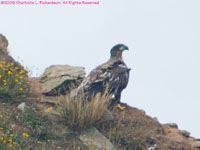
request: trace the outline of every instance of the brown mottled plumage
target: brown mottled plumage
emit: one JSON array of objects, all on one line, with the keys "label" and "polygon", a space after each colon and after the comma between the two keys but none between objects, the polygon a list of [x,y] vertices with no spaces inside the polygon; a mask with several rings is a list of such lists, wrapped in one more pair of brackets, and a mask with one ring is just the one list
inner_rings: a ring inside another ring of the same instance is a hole
[{"label": "brown mottled plumage", "polygon": [[82,90],[87,98],[89,98],[94,95],[100,92],[101,93],[105,93],[103,92],[107,89],[109,93],[113,95],[114,97],[114,103],[118,103],[120,102],[121,94],[122,90],[125,89],[128,83],[129,77],[129,73],[130,69],[127,67],[122,58],[122,53],[124,50],[128,50],[128,47],[122,44],[118,44],[111,49],[111,56],[109,60],[105,63],[101,65],[96,68],[85,78],[81,84],[78,89],[82,89]]}]

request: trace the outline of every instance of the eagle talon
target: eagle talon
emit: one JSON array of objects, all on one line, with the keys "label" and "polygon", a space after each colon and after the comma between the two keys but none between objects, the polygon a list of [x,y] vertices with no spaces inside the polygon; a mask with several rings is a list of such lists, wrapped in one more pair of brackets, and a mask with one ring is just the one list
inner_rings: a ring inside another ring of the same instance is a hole
[{"label": "eagle talon", "polygon": [[123,106],[122,106],[119,104],[118,103],[116,107],[120,109],[122,111],[127,107]]}]

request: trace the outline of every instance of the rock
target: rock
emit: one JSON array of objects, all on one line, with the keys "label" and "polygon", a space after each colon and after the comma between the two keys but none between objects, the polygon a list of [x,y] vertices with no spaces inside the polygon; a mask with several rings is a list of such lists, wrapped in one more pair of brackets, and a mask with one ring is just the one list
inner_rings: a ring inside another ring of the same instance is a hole
[{"label": "rock", "polygon": [[50,104],[54,106],[55,105],[58,103],[58,98],[57,98],[54,96],[43,96],[42,98],[41,96],[40,103],[46,104]]},{"label": "rock", "polygon": [[154,144],[154,145],[148,148],[148,150],[156,150],[157,146],[157,144]]},{"label": "rock", "polygon": [[69,92],[71,90],[75,88],[81,83],[85,76],[85,74],[84,67],[75,67],[67,65],[53,65],[48,68],[47,68],[43,74],[40,78],[40,81],[43,85],[42,89],[42,93],[47,96],[55,96],[61,94],[65,94]]},{"label": "rock", "polygon": [[79,137],[83,144],[90,150],[116,150],[109,140],[95,128],[93,127],[83,132]]},{"label": "rock", "polygon": [[27,72],[22,65],[21,65],[16,61],[15,61],[13,57],[10,56],[7,49],[9,44],[7,39],[4,35],[0,34],[0,61],[4,62],[6,64],[12,64],[17,67],[19,68],[19,73],[21,69],[22,70],[24,70],[27,74]]},{"label": "rock", "polygon": [[169,127],[178,129],[178,125],[175,123],[167,123],[163,125],[168,126],[169,126]]},{"label": "rock", "polygon": [[185,130],[179,130],[182,135],[186,137],[190,137],[190,132],[189,132]]},{"label": "rock", "polygon": [[8,41],[4,35],[0,34],[0,51],[4,53],[7,53]]},{"label": "rock", "polygon": [[11,126],[11,130],[12,129],[16,131],[20,131],[21,130],[21,126],[20,126],[16,124],[12,124]]},{"label": "rock", "polygon": [[15,63],[15,61],[12,57],[8,55],[7,46],[8,48],[8,41],[4,35],[0,34],[0,61],[2,61],[6,63],[6,64],[11,63]]},{"label": "rock", "polygon": [[192,143],[192,147],[195,148],[200,148],[200,141],[196,141]]},{"label": "rock", "polygon": [[157,121],[158,121],[158,118],[157,117],[153,117],[154,120]]},{"label": "rock", "polygon": [[26,106],[24,101],[22,104],[21,102],[21,104],[16,107],[23,112],[24,112]]}]

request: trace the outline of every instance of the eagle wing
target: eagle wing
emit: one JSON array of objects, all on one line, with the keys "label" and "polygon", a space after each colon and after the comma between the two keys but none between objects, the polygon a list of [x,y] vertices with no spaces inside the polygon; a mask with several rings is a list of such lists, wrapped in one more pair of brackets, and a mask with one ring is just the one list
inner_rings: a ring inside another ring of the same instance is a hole
[{"label": "eagle wing", "polygon": [[89,96],[89,95],[93,95],[99,92],[103,93],[105,89],[107,89],[113,94],[119,90],[120,89],[122,90],[127,86],[129,78],[129,73],[130,69],[128,69],[126,65],[123,61],[119,60],[115,61],[109,61],[106,63],[97,67],[85,78],[80,86],[84,91],[85,94]]}]

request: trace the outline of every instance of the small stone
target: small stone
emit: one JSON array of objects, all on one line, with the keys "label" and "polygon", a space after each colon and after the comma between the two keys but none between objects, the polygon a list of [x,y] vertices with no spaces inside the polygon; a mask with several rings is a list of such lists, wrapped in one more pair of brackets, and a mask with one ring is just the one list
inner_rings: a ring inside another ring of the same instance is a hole
[{"label": "small stone", "polygon": [[175,123],[167,123],[163,125],[168,126],[169,126],[169,127],[178,129],[178,125]]},{"label": "small stone", "polygon": [[154,144],[154,145],[148,148],[148,150],[155,150],[157,148],[157,144]]},{"label": "small stone", "polygon": [[20,131],[21,127],[19,125],[13,124],[12,123],[11,128],[16,131]]},{"label": "small stone", "polygon": [[180,132],[183,136],[188,137],[190,137],[190,132],[189,132],[185,130],[180,130]]},{"label": "small stone", "polygon": [[25,102],[24,102],[20,104],[20,106],[19,104],[17,108],[23,112],[24,112],[26,104],[25,106]]}]

